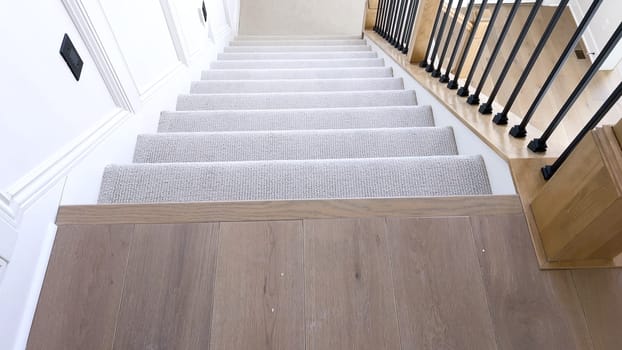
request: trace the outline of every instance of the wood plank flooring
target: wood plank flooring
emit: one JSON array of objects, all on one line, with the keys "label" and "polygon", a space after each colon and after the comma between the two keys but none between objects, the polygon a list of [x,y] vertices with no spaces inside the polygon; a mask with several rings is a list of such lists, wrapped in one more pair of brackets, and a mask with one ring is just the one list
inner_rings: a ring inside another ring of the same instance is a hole
[{"label": "wood plank flooring", "polygon": [[383,218],[367,218],[369,219],[315,220],[305,221],[305,283],[306,349],[399,349],[399,335],[395,300],[393,292],[385,232],[385,223]]},{"label": "wood plank flooring", "polygon": [[523,215],[515,214],[414,217],[403,216],[177,224],[95,225],[60,225],[27,348],[32,349],[400,349],[531,349],[577,349],[620,350],[622,335],[617,329],[622,322],[622,270],[539,271]]},{"label": "wood plank flooring", "polygon": [[218,282],[214,294],[214,317],[212,325],[212,340],[209,349],[304,349],[304,292],[302,222],[298,221],[283,221],[271,222],[222,223],[220,232],[221,240],[218,258],[218,267],[215,278]]}]

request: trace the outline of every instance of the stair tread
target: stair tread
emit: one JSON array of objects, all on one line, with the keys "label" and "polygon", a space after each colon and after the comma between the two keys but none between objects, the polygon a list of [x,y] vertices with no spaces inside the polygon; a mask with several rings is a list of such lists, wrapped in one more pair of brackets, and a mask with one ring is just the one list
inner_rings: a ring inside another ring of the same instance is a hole
[{"label": "stair tread", "polygon": [[210,69],[263,69],[286,68],[327,68],[350,67],[380,67],[384,66],[384,58],[369,58],[353,59],[349,59],[299,59],[277,60],[239,60],[215,61],[210,64]]},{"label": "stair tread", "polygon": [[260,69],[224,69],[203,71],[201,78],[203,80],[253,80],[276,79],[329,79],[352,78],[367,78],[390,77],[394,76],[391,67],[361,67],[353,68],[345,67],[343,68],[310,68],[306,69],[302,68]]},{"label": "stair tread", "polygon": [[213,94],[191,94],[179,95],[177,103],[177,110],[219,110],[236,109],[240,110],[259,109],[304,108],[313,108],[381,106],[400,106],[417,104],[416,96],[414,90],[383,90],[379,91],[339,91],[329,92],[259,93]]},{"label": "stair tread", "polygon": [[155,164],[110,165],[105,169],[99,199],[99,203],[130,203],[269,200],[404,197],[483,195],[491,193],[483,159],[479,156],[436,156],[422,157],[275,161]]},{"label": "stair tread", "polygon": [[234,40],[229,43],[230,47],[241,46],[305,46],[310,44],[320,46],[330,46],[365,45],[367,40],[360,38],[358,39],[345,39],[347,40],[339,39],[301,39],[294,40],[290,39],[268,40]]},{"label": "stair tread", "polygon": [[139,135],[134,158],[134,163],[210,162],[229,161],[274,160],[289,160],[347,158],[413,157],[440,155],[458,155],[452,128],[446,127],[420,127],[413,128],[310,130],[228,132],[147,134]]},{"label": "stair tread", "polygon": [[162,112],[158,132],[185,132],[234,131],[312,129],[363,128],[413,127],[434,126],[434,121],[431,106],[389,106],[385,107],[324,108],[265,110],[235,110],[213,111],[190,111]]},{"label": "stair tread", "polygon": [[190,93],[234,93],[239,92],[243,93],[250,92],[300,92],[323,91],[345,91],[378,90],[399,90],[404,89],[403,78],[348,78],[346,79],[286,79],[264,80],[214,80],[196,81],[191,83]]},{"label": "stair tread", "polygon": [[329,51],[372,51],[371,46],[367,45],[328,45],[330,46],[314,45],[311,43],[310,45],[292,46],[228,46],[223,49],[224,53],[231,52],[293,52],[302,51],[306,52]]},{"label": "stair tread", "polygon": [[324,40],[328,39],[337,40],[354,40],[361,39],[361,34],[355,35],[239,35],[235,37],[235,40]]},{"label": "stair tread", "polygon": [[355,58],[359,59],[364,58],[378,58],[377,53],[364,51],[362,52],[350,52],[346,51],[342,52],[337,51],[335,52],[278,52],[266,53],[258,52],[252,53],[248,52],[238,53],[224,53],[218,54],[218,60],[276,60],[299,59],[342,59]]}]

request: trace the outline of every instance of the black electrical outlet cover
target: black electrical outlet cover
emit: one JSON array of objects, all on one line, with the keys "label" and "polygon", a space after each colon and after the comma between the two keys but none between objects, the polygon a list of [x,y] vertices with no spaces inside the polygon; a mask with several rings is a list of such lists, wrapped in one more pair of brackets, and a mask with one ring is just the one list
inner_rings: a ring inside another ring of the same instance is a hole
[{"label": "black electrical outlet cover", "polygon": [[79,81],[83,64],[83,62],[81,58],[67,34],[65,34],[60,49],[60,53],[63,58],[77,81]]},{"label": "black electrical outlet cover", "polygon": [[202,5],[202,12],[205,23],[207,20],[207,12],[205,3],[203,0]]}]

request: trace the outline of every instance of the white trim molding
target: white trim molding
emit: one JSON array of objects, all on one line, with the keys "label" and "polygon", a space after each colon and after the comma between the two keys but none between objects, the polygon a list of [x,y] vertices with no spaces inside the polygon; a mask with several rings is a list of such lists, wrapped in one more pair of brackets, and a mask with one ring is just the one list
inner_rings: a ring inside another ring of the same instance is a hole
[{"label": "white trim molding", "polygon": [[178,58],[181,62],[188,66],[190,62],[189,58],[188,45],[182,33],[184,29],[179,25],[180,21],[174,6],[169,0],[160,0],[160,4],[165,18],[172,41]]},{"label": "white trim molding", "polygon": [[89,130],[82,137],[70,144],[35,168],[4,191],[0,193],[0,212],[5,220],[14,228],[18,227],[24,212],[53,185],[57,183],[68,171],[111,133],[121,126],[124,122],[132,116],[131,112],[119,108],[102,122]]},{"label": "white trim molding", "polygon": [[[75,26],[86,46],[97,68],[100,73],[109,92],[113,100],[117,106],[128,111],[134,112],[140,108],[138,94],[135,90],[126,88],[130,84],[124,83],[131,76],[127,70],[121,70],[126,67],[125,62],[118,54],[114,55],[104,47],[111,47],[108,42],[103,39],[102,25],[97,26],[94,22],[93,14],[102,10],[98,7],[98,11],[87,9],[82,0],[61,0]],[[113,47],[117,47],[115,38]],[[109,29],[107,22],[105,26]]]}]

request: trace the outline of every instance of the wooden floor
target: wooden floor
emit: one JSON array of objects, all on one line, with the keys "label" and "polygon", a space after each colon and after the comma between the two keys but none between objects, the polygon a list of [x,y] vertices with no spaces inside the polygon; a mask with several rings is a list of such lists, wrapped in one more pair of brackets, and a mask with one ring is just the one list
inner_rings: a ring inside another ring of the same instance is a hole
[{"label": "wooden floor", "polygon": [[514,349],[518,350],[559,349],[620,349],[622,337],[618,327],[622,322],[622,270],[540,271],[521,210],[512,212],[458,216],[397,216],[178,224],[60,225],[27,348],[32,349],[368,349]]}]

